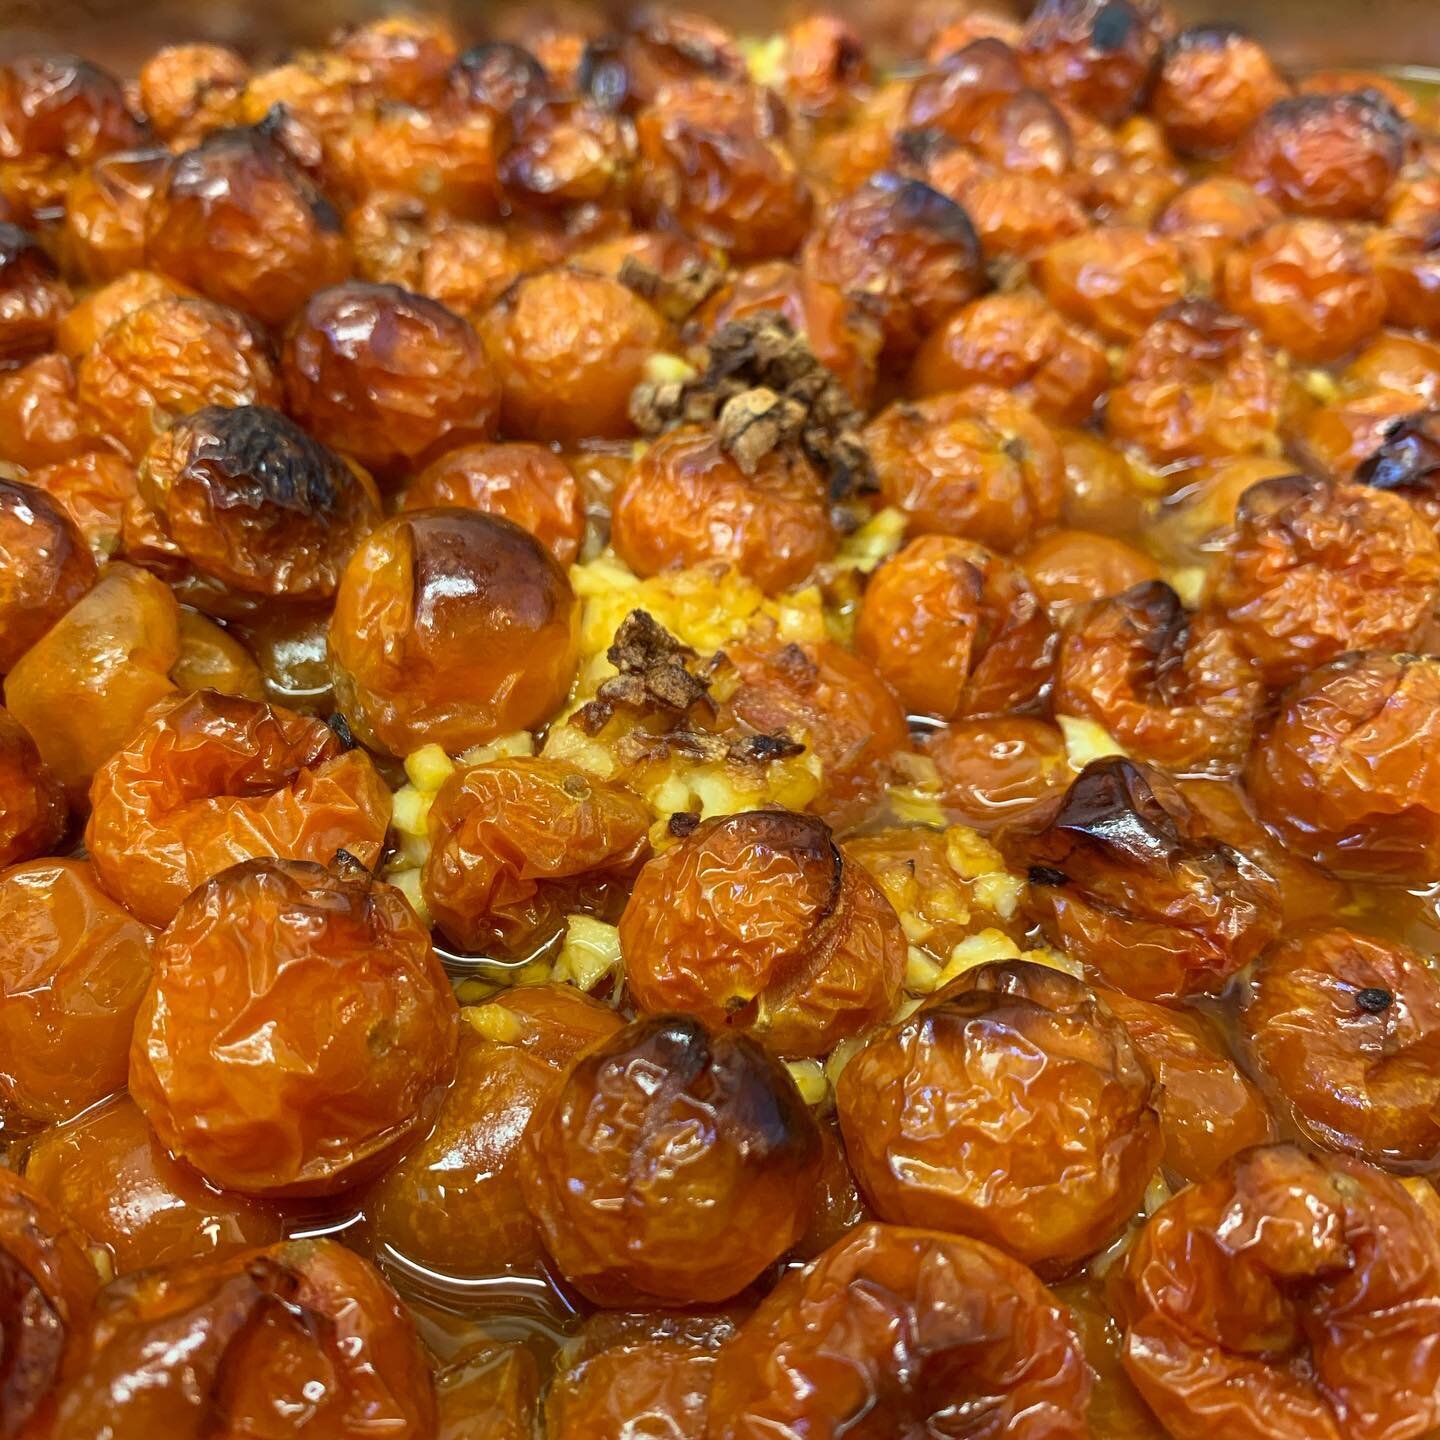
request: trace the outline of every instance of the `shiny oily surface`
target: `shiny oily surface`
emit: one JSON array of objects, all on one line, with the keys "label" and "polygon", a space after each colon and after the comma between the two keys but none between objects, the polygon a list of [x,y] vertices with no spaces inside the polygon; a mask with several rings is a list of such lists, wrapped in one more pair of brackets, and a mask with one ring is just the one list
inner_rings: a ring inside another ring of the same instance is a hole
[{"label": "shiny oily surface", "polygon": [[872,17],[803,6],[751,30],[664,4],[391,14],[279,48],[181,32],[115,58],[4,54],[0,89],[0,1440],[1429,1440],[1440,1423],[1440,92],[1401,72],[1294,72],[1258,38],[1152,0],[1036,0],[1026,15],[944,0]]}]

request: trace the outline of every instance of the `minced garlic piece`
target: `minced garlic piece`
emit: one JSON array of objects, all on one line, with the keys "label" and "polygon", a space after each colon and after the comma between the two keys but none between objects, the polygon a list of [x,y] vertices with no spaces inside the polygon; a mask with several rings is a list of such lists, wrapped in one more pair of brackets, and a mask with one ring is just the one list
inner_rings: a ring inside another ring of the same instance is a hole
[{"label": "minced garlic piece", "polygon": [[460,754],[458,758],[460,764],[467,766],[482,764],[496,759],[533,756],[535,752],[534,736],[527,731],[516,731],[489,742],[471,747]]},{"label": "minced garlic piece", "polygon": [[476,1006],[467,1006],[460,1010],[461,1019],[483,1038],[499,1043],[514,1044],[524,1035],[524,1029],[518,1017],[502,1004],[483,1004]]},{"label": "minced garlic piece", "polygon": [[1198,609],[1204,599],[1204,590],[1208,573],[1205,566],[1179,566],[1166,572],[1165,578],[1187,609]]},{"label": "minced garlic piece", "polygon": [[644,379],[652,384],[682,384],[697,377],[698,373],[694,367],[680,355],[667,352],[654,352],[644,361]]},{"label": "minced garlic piece", "polygon": [[417,868],[410,868],[387,873],[386,880],[402,893],[423,924],[429,929],[433,922],[421,886],[421,871]]},{"label": "minced garlic piece", "polygon": [[865,574],[872,572],[887,558],[900,549],[906,526],[906,516],[897,507],[884,507],[841,543],[834,563],[839,569],[856,570]]},{"label": "minced garlic piece", "polygon": [[1101,726],[1093,721],[1083,718],[1057,714],[1055,718],[1064,738],[1067,755],[1071,767],[1078,772],[1092,761],[1113,756],[1125,757],[1128,752]]},{"label": "minced garlic piece", "polygon": [[424,746],[405,757],[404,766],[406,773],[414,787],[420,791],[431,793],[438,791],[456,768],[453,761],[440,745],[432,743]]},{"label": "minced garlic piece", "polygon": [[434,791],[424,791],[412,785],[406,785],[394,793],[392,800],[392,825],[404,835],[422,837],[427,835],[428,814],[434,803],[435,795]]},{"label": "minced garlic piece", "polygon": [[785,1061],[786,1065],[808,1107],[818,1107],[826,1103],[829,1096],[830,1088],[825,1068],[819,1061],[811,1059]]},{"label": "minced garlic piece", "polygon": [[584,991],[591,991],[607,976],[618,968],[622,960],[618,928],[593,917],[579,913],[568,916],[564,941],[549,977],[556,981],[569,983]]},{"label": "minced garlic piece", "polygon": [[942,971],[940,965],[913,944],[908,947],[904,986],[905,990],[913,994],[927,995],[939,987]]}]

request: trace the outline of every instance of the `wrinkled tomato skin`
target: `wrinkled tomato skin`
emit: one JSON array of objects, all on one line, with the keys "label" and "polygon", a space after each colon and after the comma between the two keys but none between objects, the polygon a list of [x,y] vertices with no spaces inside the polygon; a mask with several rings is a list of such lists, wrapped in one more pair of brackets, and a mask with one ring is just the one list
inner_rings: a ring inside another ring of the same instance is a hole
[{"label": "wrinkled tomato skin", "polygon": [[439,101],[450,71],[460,56],[460,43],[448,22],[438,17],[402,14],[378,18],[344,28],[333,39],[337,53],[362,68],[369,84],[376,87],[388,98],[407,104],[424,105]]},{"label": "wrinkled tomato skin", "polygon": [[976,541],[1002,553],[1014,552],[1039,529],[1057,521],[1061,509],[1063,464],[1058,445],[1046,425],[1023,404],[991,386],[975,386],[963,391],[892,405],[869,424],[864,432],[885,501],[905,511],[911,533],[939,533]]},{"label": "wrinkled tomato skin", "polygon": [[986,284],[979,239],[969,217],[958,203],[921,181],[884,170],[822,214],[805,247],[801,267],[810,277],[864,300],[867,307],[879,317],[884,335],[886,361],[900,364],[912,356],[921,339],[948,314],[976,297]]},{"label": "wrinkled tomato skin", "polygon": [[58,246],[66,271],[94,284],[112,281],[145,265],[145,229],[147,212],[173,158],[163,146],[107,155],[74,178],[67,190],[64,226]]},{"label": "wrinkled tomato skin", "polygon": [[1125,344],[1139,337],[1163,312],[1184,299],[1189,284],[1181,248],[1173,239],[1151,234],[1137,227],[1119,225],[1100,228],[1057,241],[1040,258],[1036,271],[1041,290],[1052,305],[1063,314],[1109,339]]},{"label": "wrinkled tomato skin", "polygon": [[0,869],[55,852],[68,828],[69,809],[64,788],[53,771],[41,760],[37,747],[23,726],[7,712],[0,708]]},{"label": "wrinkled tomato skin", "polygon": [[926,536],[911,542],[877,570],[867,587],[856,624],[856,652],[872,663],[909,712],[946,720],[1034,707],[1050,679],[1056,639],[1045,609],[1018,567],[976,544],[946,536]]},{"label": "wrinkled tomato skin", "polygon": [[60,777],[74,801],[82,802],[94,772],[135,735],[150,707],[176,693],[169,673],[181,658],[179,607],[165,583],[136,568],[116,563],[13,668],[4,681],[7,706],[36,740],[43,760]]},{"label": "wrinkled tomato skin", "polygon": [[401,1158],[363,1197],[371,1237],[383,1262],[387,1252],[445,1275],[473,1279],[504,1274],[541,1275],[547,1262],[517,1176],[520,1140],[540,1101],[557,1091],[566,1065],[583,1050],[615,1035],[623,1023],[613,1010],[565,984],[513,988],[478,1008],[478,1014],[494,1013],[498,1023],[488,1027],[515,1038],[487,1039],[469,1024],[462,1025],[456,1075],[428,1136]]},{"label": "wrinkled tomato skin", "polygon": [[1106,430],[1118,441],[1137,446],[1156,464],[1194,463],[1254,452],[1275,453],[1280,449],[1279,432],[1297,404],[1288,370],[1267,350],[1258,331],[1211,302],[1191,301],[1161,315],[1131,347],[1106,404]]},{"label": "wrinkled tomato skin", "polygon": [[1110,380],[1109,364],[1103,346],[1085,330],[1064,318],[1036,293],[1021,291],[985,296],[956,311],[926,337],[917,354],[910,375],[910,392],[921,398],[984,383],[1002,387],[1031,406],[1044,420],[1064,424],[1084,424]]},{"label": "wrinkled tomato skin", "polygon": [[186,693],[208,690],[258,701],[265,699],[264,681],[257,662],[241,642],[213,621],[193,610],[182,609],[179,616],[180,656],[170,671],[170,678],[180,690]]},{"label": "wrinkled tomato skin", "polygon": [[846,1064],[836,1087],[836,1104],[847,1150],[863,1192],[881,1220],[965,1234],[993,1245],[1045,1274],[1061,1274],[1108,1242],[1138,1209],[1162,1148],[1155,1079],[1122,1025],[1079,979],[1026,961],[968,970],[905,1020],[878,1033]]},{"label": "wrinkled tomato skin", "polygon": [[1380,442],[1367,455],[1356,471],[1355,478],[1367,485],[1401,495],[1425,518],[1440,537],[1440,411],[1432,410],[1411,413],[1386,427]]},{"label": "wrinkled tomato skin", "polygon": [[261,406],[205,406],[180,421],[148,448],[139,471],[140,498],[151,510],[162,533],[197,570],[231,590],[268,599],[316,602],[332,598],[345,564],[358,541],[380,521],[380,501],[368,476],[307,434],[280,412]]},{"label": "wrinkled tomato skin", "polygon": [[810,807],[838,831],[862,822],[882,797],[894,755],[908,747],[909,736],[904,712],[889,689],[866,661],[831,641],[805,645],[756,640],[728,647],[726,653],[740,675],[740,685],[720,709],[721,728],[759,734],[784,734],[812,749],[821,761],[824,788]]},{"label": "wrinkled tomato skin", "polygon": [[250,76],[249,67],[238,53],[216,44],[195,43],[162,47],[148,58],[138,73],[137,86],[142,109],[156,133],[167,140],[202,134],[228,121],[235,113],[239,95]]},{"label": "wrinkled tomato skin", "polygon": [[1234,532],[1212,570],[1207,583],[1207,605],[1227,622],[1271,685],[1287,684],[1344,652],[1370,648],[1403,648],[1440,598],[1440,546],[1432,529],[1401,497],[1368,487],[1290,476],[1262,482],[1245,491],[1236,510]]},{"label": "wrinkled tomato skin", "polygon": [[937,731],[923,749],[939,771],[943,808],[963,823],[987,833],[1001,825],[1019,823],[1065,789],[1075,776],[1068,763],[1063,734],[1054,726],[1040,719],[1017,717],[957,721]]},{"label": "wrinkled tomato skin", "polygon": [[441,786],[428,815],[430,850],[423,869],[422,884],[428,908],[440,930],[454,943],[473,952],[525,955],[556,933],[568,911],[575,910],[588,885],[623,880],[648,850],[652,812],[640,796],[619,783],[602,781],[563,761],[520,757],[495,760],[457,771]]},{"label": "wrinkled tomato skin", "polygon": [[769,593],[795,587],[835,551],[837,539],[830,521],[825,490],[817,470],[801,455],[772,451],[762,457],[755,474],[747,476],[708,430],[687,425],[659,438],[640,455],[617,495],[612,520],[612,541],[619,556],[641,576],[716,560],[728,561]]},{"label": "wrinkled tomato skin", "polygon": [[574,1287],[598,1304],[614,1307],[658,1302],[709,1303],[733,1297],[792,1245],[805,1230],[820,1165],[819,1131],[787,1071],[751,1037],[726,1031],[712,1033],[691,1017],[672,1015],[640,1018],[575,1060],[558,1091],[540,1103],[521,1143],[520,1174],[526,1197],[549,1254]]},{"label": "wrinkled tomato skin", "polygon": [[58,321],[71,304],[71,295],[54,262],[35,236],[15,225],[0,221],[0,364],[14,364],[50,348]]},{"label": "wrinkled tomato skin", "polygon": [[1045,0],[1030,13],[1020,44],[1020,56],[1029,82],[1110,125],[1123,119],[1145,99],[1171,25],[1167,13],[1155,0],[1122,0],[1119,4],[1090,0]]},{"label": "wrinkled tomato skin", "polygon": [[628,1432],[683,1436],[704,1434],[710,1387],[719,1350],[736,1334],[737,1316],[722,1310],[708,1315],[665,1312],[597,1315],[587,1322],[563,1355],[545,1402],[545,1433],[549,1440],[604,1440]]},{"label": "wrinkled tomato skin", "polygon": [[1168,1002],[1197,994],[1216,993],[1275,937],[1281,925],[1281,893],[1276,880],[1245,854],[1208,836],[1204,825],[1161,772],[1123,759],[1100,759],[1087,764],[1060,800],[1000,836],[1001,847],[1016,868],[1029,868],[1028,911],[1052,944],[1096,972],[1104,982],[1138,998]]},{"label": "wrinkled tomato skin", "polygon": [[82,1347],[81,1336],[99,1281],[89,1253],[89,1239],[28,1183],[8,1169],[0,1168],[0,1338],[5,1354],[5,1385],[0,1391],[0,1435],[48,1436],[56,1386],[76,1372]]},{"label": "wrinkled tomato skin", "polygon": [[463,446],[447,451],[408,483],[402,498],[402,509],[458,508],[471,509],[512,521],[540,541],[562,567],[576,561],[585,535],[586,517],[583,492],[569,466],[546,447],[525,442]]},{"label": "wrinkled tomato skin", "polygon": [[1235,1066],[1218,1035],[1198,1014],[1134,998],[1117,991],[1098,991],[1107,1009],[1118,1019],[1154,1075],[1165,1168],[1185,1184],[1207,1179],[1235,1154],[1275,1139],[1275,1128],[1261,1091]]},{"label": "wrinkled tomato skin", "polygon": [[[256,860],[232,867],[201,885],[186,901],[156,947],[154,976],[137,1019],[130,1063],[130,1091],[168,1148],[216,1184],[255,1194],[330,1194],[368,1178],[430,1124],[453,1075],[458,1021],[454,996],[423,926],[398,893],[347,860],[334,872],[304,861]],[[262,1044],[291,1059],[255,1065],[250,1047]]]},{"label": "wrinkled tomato skin", "polygon": [[100,1292],[84,1343],[84,1368],[58,1397],[56,1435],[109,1434],[129,1440],[146,1434],[191,1435],[213,1427],[217,1434],[355,1437],[386,1434],[436,1440],[437,1415],[432,1377],[410,1316],[370,1264],[331,1239],[292,1240],[226,1257],[209,1257],[120,1278]]},{"label": "wrinkled tomato skin", "polygon": [[845,860],[821,819],[778,812],[757,811],[705,821],[677,845],[649,861],[639,874],[619,927],[628,990],[641,1011],[683,1011],[714,1027],[728,1026],[751,1033],[780,1055],[825,1056],[837,1042],[888,1015],[898,1000],[905,962],[905,939],[894,911],[862,868]]},{"label": "wrinkled tomato skin", "polygon": [[95,447],[96,442],[83,434],[76,394],[76,376],[65,356],[51,352],[13,370],[0,372],[0,433],[6,434],[6,457],[13,463],[33,468],[73,458]]},{"label": "wrinkled tomato skin", "polygon": [[97,569],[85,541],[64,508],[45,492],[25,483],[0,478],[0,674],[6,673],[94,584]]},{"label": "wrinkled tomato skin", "polygon": [[481,335],[501,388],[501,424],[508,437],[569,444],[590,437],[617,438],[632,433],[628,412],[630,393],[642,379],[649,356],[666,348],[666,326],[650,305],[615,279],[564,268],[526,277],[502,296],[480,321]]},{"label": "wrinkled tomato skin", "polygon": [[1440,988],[1427,962],[1406,946],[1378,941],[1337,926],[1304,930],[1269,949],[1255,966],[1245,997],[1241,1021],[1263,1075],[1291,1108],[1299,1124],[1325,1147],[1347,1150],[1372,1163],[1392,1168],[1431,1168],[1440,1152],[1440,1085],[1432,1061],[1440,1036]]},{"label": "wrinkled tomato skin", "polygon": [[1083,529],[1053,530],[1022,551],[1018,562],[1034,590],[1053,615],[1066,618],[1077,606],[1119,595],[1140,584],[1160,580],[1160,569],[1150,557],[1121,539]]},{"label": "wrinkled tomato skin", "polygon": [[495,1344],[481,1341],[438,1371],[435,1377],[439,1424],[435,1440],[473,1440],[478,1434],[489,1440],[532,1440],[540,1390],[540,1370],[532,1352],[521,1343]]},{"label": "wrinkled tomato skin", "polygon": [[341,580],[329,631],[329,647],[337,698],[356,735],[376,749],[403,756],[433,741],[453,753],[519,729],[537,726],[558,710],[569,689],[578,656],[579,606],[564,573],[535,538],[504,519],[472,511],[426,510],[404,513],[382,524],[357,548]]},{"label": "wrinkled tomato skin", "polygon": [[1171,144],[1188,155],[1216,156],[1230,150],[1273,103],[1283,97],[1289,89],[1261,44],[1242,32],[1221,26],[1199,26],[1181,32],[1167,45],[1151,99],[1151,108]]},{"label": "wrinkled tomato skin", "polygon": [[281,404],[281,386],[261,335],[242,314],[205,299],[175,296],[158,298],[123,316],[80,359],[77,371],[77,396],[84,433],[137,462],[154,437],[174,420],[204,405]]},{"label": "wrinkled tomato skin", "polygon": [[108,1248],[117,1274],[188,1261],[203,1255],[227,1255],[282,1239],[283,1215],[277,1207],[211,1186],[198,1173],[168,1153],[133,1100],[123,1095],[39,1136],[26,1157],[25,1178],[92,1238]]},{"label": "wrinkled tomato skin", "polygon": [[1299,96],[1274,103],[1240,142],[1231,162],[1234,173],[1290,212],[1341,220],[1378,219],[1388,192],[1406,156],[1408,128],[1389,101],[1373,90],[1359,90],[1349,94]]},{"label": "wrinkled tomato skin", "polygon": [[219,302],[248,312],[268,326],[283,326],[312,292],[342,282],[349,274],[351,257],[338,214],[266,130],[240,128],[218,131],[176,157],[146,214],[146,256],[151,267]]},{"label": "wrinkled tomato skin", "polygon": [[1201,1440],[1222,1423],[1237,1440],[1366,1440],[1426,1434],[1440,1418],[1440,1353],[1433,1341],[1440,1318],[1440,1248],[1432,1205],[1426,1206],[1392,1178],[1348,1158],[1312,1158],[1291,1145],[1246,1151],[1205,1183],[1189,1187],[1152,1216],[1128,1256],[1118,1286],[1125,1370],[1175,1440]]},{"label": "wrinkled tomato skin", "polygon": [[1120,594],[1085,605],[1070,617],[1059,651],[1054,700],[1056,711],[1095,720],[1132,755],[1185,773],[1236,769],[1248,752],[1250,732],[1266,697],[1261,677],[1234,634],[1207,616],[1190,616],[1167,583],[1149,580]]},{"label": "wrinkled tomato skin", "polygon": [[1220,172],[1185,185],[1156,218],[1156,231],[1177,241],[1185,252],[1187,265],[1199,276],[1213,283],[1228,252],[1236,242],[1245,241],[1267,225],[1281,218],[1280,208],[1240,180]]},{"label": "wrinkled tomato skin", "polygon": [[137,491],[135,469],[120,456],[108,451],[92,451],[86,454],[33,469],[27,473],[26,481],[59,501],[74,522],[97,559],[102,561],[115,553],[120,547],[125,506]]},{"label": "wrinkled tomato skin", "polygon": [[0,957],[0,1112],[33,1121],[63,1121],[125,1087],[130,1032],[150,973],[151,932],[102,892],[88,862],[53,858],[14,866],[0,873],[0,931],[6,938]]},{"label": "wrinkled tomato skin", "polygon": [[342,848],[366,865],[377,861],[389,822],[390,795],[369,759],[360,750],[345,751],[327,725],[286,710],[237,697],[200,692],[158,707],[128,743],[99,768],[90,787],[91,813],[85,835],[86,847],[105,887],[146,923],[166,925],[190,891],[225,868],[263,855],[326,863]]},{"label": "wrinkled tomato skin", "polygon": [[1343,876],[1422,884],[1440,864],[1440,785],[1436,732],[1440,719],[1440,663],[1428,658],[1372,652],[1345,656],[1313,671],[1284,696],[1276,714],[1259,733],[1246,770],[1246,786],[1259,814],[1293,851]]},{"label": "wrinkled tomato skin", "polygon": [[661,228],[676,226],[703,242],[723,248],[739,264],[791,256],[803,241],[812,212],[812,194],[778,130],[776,106],[767,92],[708,78],[667,86],[635,118],[638,158],[635,210],[641,223]]},{"label": "wrinkled tomato skin", "polygon": [[498,383],[472,325],[440,304],[395,286],[352,282],[316,292],[306,301],[287,330],[280,362],[290,414],[319,440],[346,453],[373,472],[387,478],[426,462],[445,447],[492,439],[501,400]]},{"label": "wrinkled tomato skin", "polygon": [[[946,1424],[959,1437],[1005,1434],[1013,1440],[1083,1440],[1092,1379],[1063,1308],[1029,1270],[978,1240],[872,1223],[861,1226],[803,1270],[786,1275],[720,1354],[711,1390],[709,1434],[716,1440],[840,1440],[877,1440]],[[955,1415],[970,1410],[971,1400],[983,1417],[954,1430]]]},{"label": "wrinkled tomato skin", "polygon": [[1255,324],[1270,344],[1286,350],[1303,362],[1322,363],[1340,358],[1371,337],[1383,322],[1386,310],[1386,293],[1357,239],[1341,226],[1323,219],[1305,218],[1273,222],[1226,255],[1216,288],[1228,308]]},{"label": "wrinkled tomato skin", "polygon": [[59,323],[56,330],[56,348],[71,361],[76,363],[95,346],[110,327],[130,314],[155,300],[178,298],[189,295],[189,291],[151,270],[140,268],[132,268],[83,295]]}]

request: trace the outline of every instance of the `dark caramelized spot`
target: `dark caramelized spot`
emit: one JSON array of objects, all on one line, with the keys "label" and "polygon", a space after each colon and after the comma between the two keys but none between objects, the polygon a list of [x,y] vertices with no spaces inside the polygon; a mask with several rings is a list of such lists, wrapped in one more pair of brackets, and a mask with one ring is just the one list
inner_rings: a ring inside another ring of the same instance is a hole
[{"label": "dark caramelized spot", "polygon": [[486,106],[506,116],[522,105],[548,97],[551,88],[548,76],[537,58],[521,45],[507,42],[491,42],[474,46],[461,54],[451,69],[449,87],[452,98],[468,103]]},{"label": "dark caramelized spot", "polygon": [[51,258],[34,235],[20,226],[9,223],[0,223],[0,284],[10,288],[28,279],[52,279],[58,276],[58,270]]},{"label": "dark caramelized spot", "polygon": [[1134,763],[1119,757],[1092,761],[1070,787],[1052,821],[1052,828],[1082,842],[1088,841],[1126,861],[1148,867],[1163,865],[1182,841],[1173,815],[1161,804],[1145,775]]},{"label": "dark caramelized spot", "polygon": [[1440,411],[1427,410],[1397,420],[1387,428],[1381,445],[1357,468],[1356,477],[1361,483],[1413,497],[1440,498]]},{"label": "dark caramelized spot", "polygon": [[1034,865],[1028,869],[1028,879],[1030,884],[1054,887],[1062,886],[1068,883],[1068,876],[1062,871],[1051,867],[1040,865]]},{"label": "dark caramelized spot", "polygon": [[197,146],[181,154],[174,163],[165,190],[170,198],[191,197],[203,201],[213,198],[219,176],[251,163],[291,184],[321,230],[338,234],[344,226],[336,208],[296,164],[279,139],[286,116],[275,106],[257,125],[219,130],[207,135]]},{"label": "dark caramelized spot", "polygon": [[326,717],[325,722],[344,750],[354,749],[357,744],[346,718],[343,714],[337,711]]},{"label": "dark caramelized spot", "polygon": [[58,1312],[28,1269],[9,1251],[0,1247],[0,1436],[19,1436],[56,1379],[65,1343],[65,1328]]},{"label": "dark caramelized spot", "polygon": [[1366,987],[1356,992],[1356,1002],[1360,1009],[1371,1015],[1379,1015],[1388,1010],[1394,1002],[1395,997],[1389,990],[1378,987]]}]

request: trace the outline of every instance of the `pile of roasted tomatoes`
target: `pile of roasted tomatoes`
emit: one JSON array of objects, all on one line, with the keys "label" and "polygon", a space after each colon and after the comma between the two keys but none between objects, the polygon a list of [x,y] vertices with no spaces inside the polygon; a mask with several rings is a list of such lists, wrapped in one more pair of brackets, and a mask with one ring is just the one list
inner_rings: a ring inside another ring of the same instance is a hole
[{"label": "pile of roasted tomatoes", "polygon": [[483,42],[430,17],[379,19],[277,61],[203,43],[162,48],[129,77],[51,53],[0,64],[0,1440],[1422,1440],[1440,1433],[1440,470],[1440,103],[1382,73],[1289,73],[1237,29],[1180,27],[1157,0],[1043,0],[1024,22],[956,0],[926,0],[881,36],[819,11],[768,37],[662,7],[626,19],[524,6]]}]

